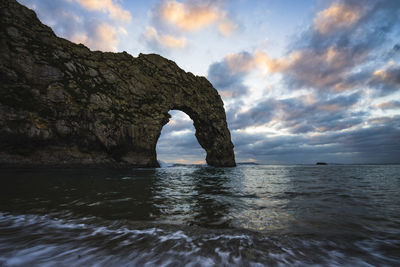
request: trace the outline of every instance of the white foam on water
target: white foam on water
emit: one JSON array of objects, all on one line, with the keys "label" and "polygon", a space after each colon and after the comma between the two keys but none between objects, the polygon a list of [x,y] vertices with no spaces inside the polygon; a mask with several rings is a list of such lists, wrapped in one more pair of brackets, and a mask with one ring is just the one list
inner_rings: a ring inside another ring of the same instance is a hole
[{"label": "white foam on water", "polygon": [[228,262],[231,254],[230,252],[223,251],[219,248],[218,247],[214,249],[216,250],[214,250],[217,255],[221,258],[222,262]]},{"label": "white foam on water", "polygon": [[[349,255],[347,249],[349,244],[338,241],[283,237],[283,239],[266,237],[261,234],[226,234],[223,230],[216,232],[191,232],[189,228],[184,230],[166,227],[150,227],[142,229],[137,229],[132,225],[116,222],[103,221],[96,218],[67,219],[70,215],[65,216],[24,214],[16,215],[0,212],[0,266],[25,266],[30,265],[53,266],[59,263],[70,265],[101,266],[122,265],[145,266],[171,266],[177,263],[183,263],[187,266],[211,266],[215,265],[236,266],[246,265],[253,266],[263,266],[272,264],[276,266],[302,266],[306,265],[315,266],[341,266],[345,265],[358,266],[373,266],[369,260],[373,257],[375,263],[386,263],[384,265],[396,265],[399,261],[384,255],[378,248],[383,245],[398,244],[398,240],[381,240],[372,238],[367,240],[357,242],[353,244],[366,258]],[[254,262],[254,257],[258,257]]]},{"label": "white foam on water", "polygon": [[56,247],[52,246],[47,246],[41,245],[43,246],[35,246],[30,248],[19,250],[17,250],[15,254],[8,258],[4,261],[4,266],[17,266],[26,265],[33,261],[37,261],[35,259],[46,258],[46,255],[52,253],[55,249],[56,251]]},{"label": "white foam on water", "polygon": [[184,232],[179,230],[179,231],[168,234],[163,236],[159,236],[160,241],[163,242],[170,240],[174,240],[183,239],[187,242],[189,243],[192,242],[192,239],[185,234],[184,233]]},{"label": "white foam on water", "polygon": [[225,239],[232,240],[234,239],[247,240],[251,241],[251,238],[249,236],[245,235],[226,235],[222,234],[222,235],[215,236],[215,237],[208,238],[205,240],[214,240]]}]

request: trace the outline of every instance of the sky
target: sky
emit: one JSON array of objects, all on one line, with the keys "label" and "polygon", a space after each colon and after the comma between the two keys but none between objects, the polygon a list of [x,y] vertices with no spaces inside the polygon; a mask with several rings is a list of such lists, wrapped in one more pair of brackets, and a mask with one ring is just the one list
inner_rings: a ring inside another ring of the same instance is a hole
[{"label": "sky", "polygon": [[[156,53],[173,60],[184,70],[207,78],[216,88],[223,99],[237,162],[256,162],[266,164],[306,164],[321,161],[332,163],[400,163],[400,1],[396,0],[223,0],[151,0],[145,1],[111,0],[18,0],[23,4],[35,10],[42,22],[50,26],[57,35],[77,43],[82,43],[94,50],[118,52],[126,51],[136,57],[140,53]],[[164,127],[157,145],[158,159],[165,162],[192,163],[204,163],[205,153],[196,140],[193,123],[187,115],[179,111],[170,111],[172,118]]]}]

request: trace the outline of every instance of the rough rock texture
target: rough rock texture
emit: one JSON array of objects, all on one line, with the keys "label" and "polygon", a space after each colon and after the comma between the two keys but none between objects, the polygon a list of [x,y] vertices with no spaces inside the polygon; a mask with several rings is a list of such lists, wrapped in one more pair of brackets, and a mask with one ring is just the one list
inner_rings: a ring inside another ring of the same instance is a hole
[{"label": "rough rock texture", "polygon": [[50,28],[42,24],[37,18],[35,13],[13,0],[1,0],[0,13],[0,164],[45,165],[93,165],[157,167],[156,144],[162,128],[170,119],[169,110],[181,110],[190,116],[194,123],[197,139],[207,153],[206,162],[213,166],[234,166],[235,162],[233,149],[222,100],[216,91],[206,78],[195,76],[182,70],[173,62],[155,54],[145,55],[141,54],[136,58],[126,53],[105,53],[97,51],[93,52],[83,45],[78,45],[56,36]]}]

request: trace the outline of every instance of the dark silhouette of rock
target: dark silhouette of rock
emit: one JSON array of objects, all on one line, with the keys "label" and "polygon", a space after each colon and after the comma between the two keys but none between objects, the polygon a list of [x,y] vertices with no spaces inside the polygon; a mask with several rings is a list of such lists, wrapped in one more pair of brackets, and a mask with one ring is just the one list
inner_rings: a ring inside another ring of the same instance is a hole
[{"label": "dark silhouette of rock", "polygon": [[327,165],[327,163],[323,162],[317,162],[316,165]]},{"label": "dark silhouette of rock", "polygon": [[136,58],[126,53],[105,53],[97,51],[91,51],[83,45],[78,45],[56,36],[51,29],[40,22],[34,12],[12,0],[2,0],[0,6],[0,87],[0,164],[45,165],[93,165],[122,167],[127,166],[156,167],[158,163],[156,157],[156,144],[162,128],[170,119],[168,111],[176,109],[185,112],[193,119],[197,139],[207,153],[206,160],[210,166],[235,166],[234,153],[222,100],[207,78],[195,76],[180,69],[174,62],[155,54],[145,55],[141,54]]}]

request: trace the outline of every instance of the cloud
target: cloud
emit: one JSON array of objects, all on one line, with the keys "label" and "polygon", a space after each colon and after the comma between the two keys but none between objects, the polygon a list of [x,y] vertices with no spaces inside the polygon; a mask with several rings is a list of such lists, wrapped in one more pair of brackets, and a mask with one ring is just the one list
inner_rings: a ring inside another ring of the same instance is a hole
[{"label": "cloud", "polygon": [[236,73],[246,73],[250,71],[254,68],[253,56],[249,53],[245,52],[241,52],[239,53],[226,55],[224,59],[225,63],[229,68],[231,72]]},{"label": "cloud", "polygon": [[177,119],[174,115],[169,121],[169,123],[164,126],[162,130],[164,134],[178,135],[191,132],[194,133],[193,122],[191,119],[184,119],[177,117]]},{"label": "cloud", "polygon": [[182,49],[189,46],[190,42],[188,41],[189,33],[193,33],[209,27],[215,27],[222,36],[227,36],[236,30],[237,26],[233,21],[228,14],[222,7],[221,1],[215,1],[207,0],[203,1],[197,0],[185,0],[180,2],[172,0],[161,0],[154,6],[149,14],[150,21],[143,35],[148,46],[159,53],[165,53],[172,49]]},{"label": "cloud", "polygon": [[388,102],[383,102],[375,105],[375,107],[376,107],[383,110],[390,109],[400,109],[400,101],[386,101]]},{"label": "cloud", "polygon": [[221,20],[220,21],[218,24],[218,29],[220,33],[224,36],[228,36],[230,35],[237,29],[238,25],[234,23],[234,22],[229,19],[226,18]]},{"label": "cloud", "polygon": [[186,46],[186,40],[183,36],[178,38],[171,35],[166,34],[164,35],[160,35],[156,29],[154,27],[148,26],[144,35],[145,38],[149,46],[157,48],[168,48],[172,49],[177,48],[182,48]]},{"label": "cloud", "polygon": [[330,6],[317,14],[312,26],[293,41],[287,53],[281,57],[273,58],[265,51],[246,52],[246,57],[241,53],[227,55],[225,60],[232,71],[241,72],[248,72],[257,70],[267,75],[277,73],[282,74],[282,80],[290,89],[299,89],[303,88],[334,92],[352,91],[367,87],[375,88],[383,94],[394,92],[399,86],[399,68],[394,66],[374,73],[371,69],[371,65],[376,65],[383,61],[388,54],[382,47],[391,46],[390,56],[398,52],[398,44],[390,45],[391,37],[400,27],[400,21],[398,17],[400,6],[389,0],[376,1],[368,0],[364,2],[348,0],[335,2]]},{"label": "cloud", "polygon": [[330,7],[324,10],[319,12],[314,20],[314,25],[315,30],[322,34],[328,34],[334,31],[351,26],[357,22],[361,18],[363,11],[362,6],[358,5],[352,5],[348,3],[333,3]]},{"label": "cloud", "polygon": [[349,84],[345,83],[347,72],[360,63],[364,61],[367,56],[367,51],[360,49],[346,48],[336,47],[332,45],[324,50],[318,51],[311,49],[297,50],[282,58],[271,58],[266,52],[260,51],[256,51],[253,55],[247,52],[243,52],[235,54],[230,54],[224,59],[232,72],[237,73],[247,73],[251,71],[258,70],[265,74],[282,73],[286,75],[285,77],[291,82],[293,86],[304,87],[337,91],[343,91],[350,88]]},{"label": "cloud", "polygon": [[233,109],[232,111],[236,113],[228,117],[228,122],[232,130],[244,129],[248,127],[255,126],[263,125],[268,123],[272,121],[278,109],[279,104],[277,100],[271,99],[267,99],[256,105],[248,110],[243,112],[239,110],[240,111]]},{"label": "cloud", "polygon": [[197,3],[193,2],[189,4],[180,3],[175,1],[168,1],[164,2],[160,8],[161,16],[167,21],[174,24],[178,27],[183,30],[197,30],[204,27],[217,21],[219,16],[217,9],[209,6],[208,5],[202,6],[197,5]]},{"label": "cloud", "polygon": [[273,59],[269,57],[267,53],[261,51],[257,51],[253,54],[246,52],[232,53],[225,56],[224,60],[230,70],[234,73],[248,73],[256,69],[271,73],[280,72],[288,68],[290,64],[290,60],[291,61],[295,60],[292,58],[298,55],[291,55],[291,58],[286,59],[284,58]]},{"label": "cloud", "polygon": [[163,127],[160,138],[157,143],[157,149],[158,159],[167,162],[190,163],[203,164],[206,156],[204,149],[199,144],[195,136],[195,129],[192,121],[189,116],[182,112],[174,110],[169,112],[172,117],[169,122]]},{"label": "cloud", "polygon": [[369,80],[369,85],[378,89],[379,89],[381,94],[384,95],[400,90],[400,66],[390,66],[388,67],[389,68],[376,70],[373,74],[370,81]]},{"label": "cloud", "polygon": [[[245,67],[241,67],[240,68],[241,64],[236,64],[233,62],[246,61],[250,55],[246,53],[242,53],[244,54],[238,55],[233,58],[229,55],[221,61],[211,64],[209,68],[207,77],[214,86],[219,92],[224,99],[235,98],[248,94],[248,87],[244,83],[244,79],[247,74],[247,70]],[[239,65],[238,69],[234,68]]]},{"label": "cloud", "polygon": [[225,11],[221,9],[217,2],[207,1],[185,1],[181,3],[176,1],[164,1],[159,8],[158,12],[163,20],[183,31],[196,31],[213,24],[216,24],[220,33],[225,36],[229,35],[236,29],[237,25],[230,19]]},{"label": "cloud", "polygon": [[400,157],[400,141],[398,137],[400,134],[399,116],[386,117],[385,124],[379,124],[366,128],[359,127],[343,132],[334,131],[313,135],[302,134],[266,136],[261,134],[257,134],[245,132],[233,132],[232,135],[236,153],[239,155],[238,159],[251,157],[256,158],[259,162],[270,163],[314,163],[318,161],[325,161],[335,163],[345,163],[349,164],[360,163],[396,163]]},{"label": "cloud", "polygon": [[111,18],[115,20],[119,20],[123,22],[129,22],[131,19],[131,15],[129,11],[125,10],[119,5],[115,3],[111,0],[76,0],[81,6],[90,11],[101,11],[108,14]]},{"label": "cloud", "polygon": [[232,130],[242,130],[249,127],[252,128],[259,126],[263,126],[271,131],[283,132],[292,134],[301,133],[313,133],[333,131],[337,131],[351,128],[362,123],[362,113],[354,113],[351,108],[358,103],[361,98],[360,93],[354,93],[349,95],[343,95],[332,97],[327,96],[323,97],[318,95],[313,96],[311,101],[309,95],[289,98],[279,100],[272,98],[267,99],[260,102],[246,111],[238,111],[233,115],[228,116],[228,122]]},{"label": "cloud", "polygon": [[265,74],[282,73],[293,82],[296,86],[341,91],[348,89],[344,83],[344,79],[346,73],[366,58],[367,52],[361,49],[344,48],[336,47],[332,45],[324,50],[316,51],[311,49],[297,50],[292,52],[285,57],[279,58],[272,58],[265,52],[261,51],[257,51],[253,54],[246,52],[227,55],[225,59],[226,63],[233,72],[238,73],[248,72],[258,70]]},{"label": "cloud", "polygon": [[299,36],[292,45],[290,54],[297,53],[301,56],[286,69],[284,70],[285,80],[292,88],[313,88],[319,90],[341,91],[358,89],[373,86],[368,81],[371,74],[370,66],[379,64],[384,60],[385,49],[392,41],[391,37],[400,26],[398,15],[400,7],[396,1],[388,0],[377,1],[371,0],[362,1],[345,0],[334,2],[330,7],[318,13],[311,27]]},{"label": "cloud", "polygon": [[[335,96],[325,95],[325,98],[319,94],[311,96],[306,95],[279,100],[273,98],[264,100],[252,108],[236,115],[236,120],[228,124],[235,126],[232,130],[232,136],[238,160],[251,157],[256,158],[259,162],[274,163],[314,163],[318,161],[323,161],[343,163],[380,163],[395,162],[400,155],[400,115],[377,117],[371,118],[367,112],[355,112],[354,109],[362,99],[363,95],[358,93]],[[265,127],[263,131],[258,132],[252,129],[247,131],[247,127],[253,128],[259,126]],[[382,107],[391,107],[392,103],[382,105]],[[393,103],[394,107],[399,103]]]},{"label": "cloud", "polygon": [[285,70],[287,81],[291,82],[292,86],[297,87],[305,87],[323,90],[342,91],[354,88],[344,83],[348,77],[348,73],[355,67],[364,62],[368,55],[368,51],[359,47],[340,47],[330,46],[322,50],[307,49],[296,52],[296,57]]},{"label": "cloud", "polygon": [[251,72],[257,69],[262,71],[277,72],[287,68],[290,63],[283,59],[270,59],[267,54],[263,52],[258,51],[254,54],[243,52],[227,54],[221,61],[215,62],[209,66],[207,77],[219,92],[224,99],[237,98],[248,94],[249,88],[244,83],[245,77]]},{"label": "cloud", "polygon": [[206,152],[199,144],[195,136],[195,131],[190,131],[186,132],[177,134],[173,132],[167,133],[163,131],[157,143],[156,152],[157,150],[158,159],[164,161],[172,161],[176,162],[176,159],[184,159],[190,162],[204,160],[206,156]]},{"label": "cloud", "polygon": [[84,44],[92,49],[104,51],[113,51],[113,52],[117,51],[116,45],[118,44],[118,41],[116,29],[110,25],[106,23],[101,23],[93,28],[91,35],[86,35],[82,33],[77,33],[71,36],[70,40],[76,43],[80,43]]},{"label": "cloud", "polygon": [[[128,19],[127,12],[123,12],[122,8],[110,1],[79,1],[79,6],[77,1],[66,1],[36,0],[26,1],[28,0],[21,0],[22,3],[35,10],[42,22],[52,27],[52,28],[57,35],[65,38],[77,43],[81,43],[95,50],[110,51],[117,52],[120,37],[127,34],[125,23]],[[100,16],[92,11],[103,11],[104,15],[100,13]]]}]

